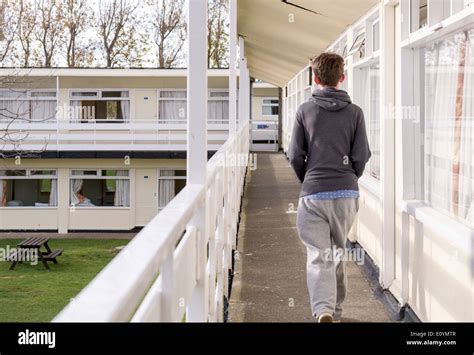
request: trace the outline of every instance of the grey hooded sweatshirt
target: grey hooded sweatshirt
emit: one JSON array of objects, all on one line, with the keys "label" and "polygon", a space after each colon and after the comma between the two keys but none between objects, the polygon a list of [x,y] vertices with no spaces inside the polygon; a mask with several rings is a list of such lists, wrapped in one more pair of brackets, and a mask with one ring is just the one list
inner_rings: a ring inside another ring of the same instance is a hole
[{"label": "grey hooded sweatshirt", "polygon": [[302,183],[300,197],[322,192],[341,190],[358,190],[358,178],[362,176],[366,164],[371,156],[366,131],[363,110],[352,102],[348,94],[344,91],[333,88],[315,89],[310,99],[298,108],[288,155],[291,164],[297,176]]}]

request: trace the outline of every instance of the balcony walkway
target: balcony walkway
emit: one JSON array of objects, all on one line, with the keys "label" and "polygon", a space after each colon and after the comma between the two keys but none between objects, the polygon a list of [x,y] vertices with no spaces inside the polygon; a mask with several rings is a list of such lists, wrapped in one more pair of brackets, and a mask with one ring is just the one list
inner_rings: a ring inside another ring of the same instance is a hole
[{"label": "balcony walkway", "polygon": [[[298,237],[295,225],[296,219],[296,211],[300,186],[287,161],[284,154],[258,153],[256,170],[249,170],[246,181],[238,240],[238,250],[235,263],[235,272],[230,302],[228,322],[315,322],[311,314],[305,276],[306,251]],[[348,296],[344,305],[343,322],[389,322],[390,318],[383,305],[375,296],[369,282],[355,263],[349,262],[347,266],[348,276]],[[289,213],[293,205],[295,213]]]}]

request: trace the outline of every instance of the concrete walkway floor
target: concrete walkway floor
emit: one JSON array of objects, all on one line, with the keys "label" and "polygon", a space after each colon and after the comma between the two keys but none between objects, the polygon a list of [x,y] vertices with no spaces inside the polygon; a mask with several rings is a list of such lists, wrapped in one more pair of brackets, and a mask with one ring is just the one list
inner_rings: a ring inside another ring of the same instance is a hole
[{"label": "concrete walkway floor", "polygon": [[[310,309],[305,270],[306,258],[306,250],[298,237],[296,229],[296,212],[300,185],[283,154],[262,153],[257,155],[256,170],[249,170],[246,183],[236,257],[234,278],[229,308],[229,322],[314,322]],[[375,296],[369,282],[356,264],[349,261],[347,265],[348,279],[348,295],[344,304],[343,322],[389,322],[390,318],[383,305]]]}]

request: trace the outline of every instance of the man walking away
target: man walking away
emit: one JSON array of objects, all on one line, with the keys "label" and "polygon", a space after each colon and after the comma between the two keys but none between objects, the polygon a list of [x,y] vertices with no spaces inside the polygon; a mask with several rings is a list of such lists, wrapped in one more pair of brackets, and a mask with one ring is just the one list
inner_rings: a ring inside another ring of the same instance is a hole
[{"label": "man walking away", "polygon": [[307,249],[307,282],[313,315],[320,322],[337,322],[341,320],[342,304],[346,295],[346,282],[344,258],[347,235],[354,221],[359,208],[358,203],[359,193],[358,182],[371,155],[366,132],[363,112],[359,107],[353,104],[347,92],[338,89],[340,85],[345,79],[343,58],[334,53],[323,53],[312,61],[315,83],[319,86],[314,91],[311,98],[298,108],[291,141],[288,153],[290,162],[298,178],[302,183],[297,216],[297,227],[300,238]]}]

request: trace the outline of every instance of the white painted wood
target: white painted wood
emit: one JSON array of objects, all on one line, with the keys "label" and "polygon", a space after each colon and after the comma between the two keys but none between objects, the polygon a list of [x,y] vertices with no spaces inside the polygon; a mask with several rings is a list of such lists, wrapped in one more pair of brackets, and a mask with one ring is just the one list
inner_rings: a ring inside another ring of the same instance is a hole
[{"label": "white painted wood", "polygon": [[396,278],[401,279],[401,305],[406,305],[409,301],[409,291],[410,287],[409,282],[409,276],[410,254],[410,237],[409,233],[410,221],[410,217],[408,213],[402,212],[402,216],[401,241],[400,256],[401,260],[401,276]]},{"label": "white painted wood", "polygon": [[381,175],[382,189],[381,200],[383,211],[382,218],[383,228],[382,226],[381,246],[382,264],[380,270],[380,282],[383,288],[388,289],[395,278],[395,118],[392,110],[387,110],[387,107],[395,107],[395,88],[393,84],[395,81],[395,8],[391,5],[381,5],[380,9],[381,39],[380,73],[381,73],[380,107],[381,127]]},{"label": "white painted wood", "polygon": [[239,68],[240,75],[239,80],[239,127],[242,127],[244,123],[250,120],[250,76],[249,71],[247,65],[247,60],[245,57],[245,41],[243,37],[239,37],[239,47],[240,51]]},{"label": "white painted wood", "polygon": [[187,90],[188,94],[187,107],[187,112],[192,113],[192,119],[188,120],[187,127],[188,136],[187,153],[187,184],[204,184],[206,180],[207,146],[207,94],[208,90],[207,77],[207,22],[208,14],[207,3],[200,0],[188,0],[188,12],[187,16],[188,31]]},{"label": "white painted wood", "polygon": [[[240,203],[244,174],[247,164],[246,159],[237,170],[236,180],[230,181],[232,175],[227,173],[228,168],[225,164],[230,154],[248,154],[249,127],[248,123],[238,131],[236,135],[232,135],[207,164],[207,179],[204,184],[188,184],[94,279],[72,302],[55,317],[54,322],[125,321],[171,321],[180,322],[183,318],[182,303],[187,305],[187,321],[223,321],[223,297],[228,295],[226,276],[230,266],[233,235],[227,235],[223,232],[235,233],[235,229],[225,228],[236,224],[238,219],[238,209],[223,208],[223,201],[227,208],[233,200],[237,207]],[[205,246],[209,240],[210,251],[209,259]],[[210,214],[207,218],[203,216],[203,210]],[[206,221],[204,226],[196,222],[201,220]],[[220,242],[215,242],[214,234]],[[236,148],[244,149],[239,152]]]},{"label": "white painted wood", "polygon": [[[187,90],[188,94],[187,105],[187,112],[193,113],[193,119],[188,120],[187,173],[187,184],[205,184],[207,179],[207,94],[208,90],[207,79],[207,22],[208,14],[207,3],[199,0],[188,0],[188,61]],[[206,206],[201,206],[190,222],[191,227],[196,228],[195,245],[198,254],[195,261],[196,275],[195,280],[197,284],[193,291],[187,313],[187,319],[192,322],[202,322],[206,321],[208,310],[207,303],[208,285],[205,273],[205,254],[207,247],[206,214]]]},{"label": "white painted wood", "polygon": [[428,0],[428,26],[431,27],[437,24],[443,20],[445,16],[445,5],[446,3],[449,7],[449,0]]},{"label": "white painted wood", "polygon": [[237,58],[237,0],[229,0],[230,13],[229,18],[230,23],[229,42],[229,132],[233,133],[237,131],[237,72],[236,68]]},{"label": "white painted wood", "polygon": [[[140,151],[163,151],[167,152],[172,151],[186,151],[186,144],[132,144],[134,145],[126,144],[68,144],[66,149],[63,145],[49,144],[40,143],[42,144],[22,144],[21,147],[23,151],[27,151],[31,153],[39,153],[43,151],[58,151],[62,150],[73,151],[127,151],[131,150]],[[207,148],[211,151],[217,151],[222,146],[218,144],[209,144]],[[3,148],[4,151],[8,151],[14,148],[6,144]]]},{"label": "white painted wood", "polygon": [[132,318],[131,322],[158,322],[163,318],[161,312],[161,307],[162,299],[161,301],[162,289],[162,278],[160,275],[148,292],[144,299],[142,303],[135,314]]},{"label": "white painted wood", "polygon": [[[60,122],[59,125],[52,121],[47,123],[42,122],[34,123],[13,122],[10,124],[7,122],[0,120],[0,128],[4,129],[8,127],[13,130],[42,131],[53,131],[57,129],[62,130],[72,131],[76,130],[81,131],[118,131],[141,130],[149,130],[154,131],[158,130],[181,131],[186,131],[187,128],[186,123],[170,123],[152,122],[136,121],[132,123],[116,123],[112,124],[108,123],[101,123],[92,121],[89,123],[78,123]],[[229,128],[227,124],[212,123],[208,125],[208,131],[225,131]]]},{"label": "white painted wood", "polygon": [[[197,230],[194,226],[189,226],[184,236],[174,253],[174,266],[175,270],[174,275],[174,300],[177,313],[173,321],[180,322],[186,314],[187,308],[186,306],[190,304],[193,293],[197,285],[198,275],[198,270],[197,266],[200,258],[205,254],[199,248]],[[190,309],[189,308],[188,313],[194,310]],[[189,320],[190,315],[188,314],[187,319]],[[204,299],[202,303],[206,303]]]}]

